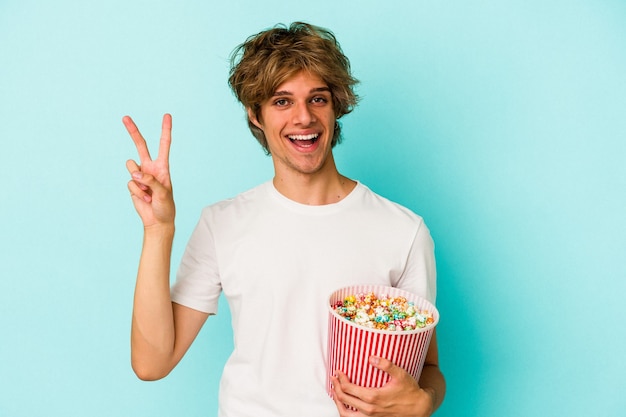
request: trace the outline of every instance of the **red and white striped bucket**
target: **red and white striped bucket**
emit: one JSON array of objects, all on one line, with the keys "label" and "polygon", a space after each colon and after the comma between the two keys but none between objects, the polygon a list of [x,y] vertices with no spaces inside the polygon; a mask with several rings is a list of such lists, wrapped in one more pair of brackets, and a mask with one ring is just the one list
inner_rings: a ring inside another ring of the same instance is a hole
[{"label": "red and white striped bucket", "polygon": [[[418,380],[422,370],[427,350],[435,327],[439,320],[439,314],[434,305],[428,301],[416,295],[397,288],[375,285],[360,285],[342,288],[332,293],[329,299],[329,320],[328,343],[327,372],[327,392],[332,398],[333,392],[330,377],[334,374],[335,370],[339,370],[346,374],[352,383],[365,387],[382,387],[390,378],[388,374],[375,368],[369,364],[369,357],[373,355],[386,358],[395,364],[401,367]],[[338,302],[351,295],[363,294],[372,292],[380,297],[384,295],[391,297],[401,296],[414,303],[416,309],[426,310],[432,313],[434,322],[423,328],[399,331],[371,329],[354,323],[346,319],[335,312],[333,306]]]}]

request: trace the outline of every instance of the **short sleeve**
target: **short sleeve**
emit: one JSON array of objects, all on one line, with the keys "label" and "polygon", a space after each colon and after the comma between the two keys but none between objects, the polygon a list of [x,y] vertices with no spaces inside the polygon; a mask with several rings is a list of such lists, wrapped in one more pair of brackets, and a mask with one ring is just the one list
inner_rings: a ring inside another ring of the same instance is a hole
[{"label": "short sleeve", "polygon": [[417,294],[435,304],[437,292],[437,287],[436,264],[434,250],[434,243],[429,230],[420,218],[420,224],[416,231],[408,256],[405,269],[398,283],[398,287]]},{"label": "short sleeve", "polygon": [[201,217],[190,238],[183,255],[176,277],[176,281],[171,289],[171,297],[173,302],[210,314],[217,314],[219,296],[222,289],[219,274],[214,241],[210,226],[210,208],[204,208]]}]

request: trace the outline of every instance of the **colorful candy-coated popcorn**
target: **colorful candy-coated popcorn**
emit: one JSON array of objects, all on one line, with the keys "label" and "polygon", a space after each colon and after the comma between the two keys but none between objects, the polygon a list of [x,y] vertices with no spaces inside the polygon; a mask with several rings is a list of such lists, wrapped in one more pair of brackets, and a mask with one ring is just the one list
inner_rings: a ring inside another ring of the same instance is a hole
[{"label": "colorful candy-coated popcorn", "polygon": [[337,302],[333,307],[337,314],[355,323],[366,327],[383,330],[401,331],[412,330],[425,327],[430,324],[435,323],[431,312],[424,310],[416,310],[413,302],[408,301],[403,297],[390,297],[386,295],[379,296],[371,292],[370,293],[349,295],[342,300]]}]

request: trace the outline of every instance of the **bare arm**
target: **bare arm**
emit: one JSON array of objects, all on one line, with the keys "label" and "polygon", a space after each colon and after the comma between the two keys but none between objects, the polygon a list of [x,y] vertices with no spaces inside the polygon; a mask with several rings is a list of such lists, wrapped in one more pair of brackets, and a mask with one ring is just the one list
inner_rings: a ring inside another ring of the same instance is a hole
[{"label": "bare arm", "polygon": [[123,122],[135,145],[139,154],[140,164],[132,160],[127,161],[126,166],[132,178],[128,185],[133,203],[144,225],[144,237],[136,284],[133,308],[131,336],[131,361],[133,369],[140,379],[149,380],[159,379],[165,376],[176,366],[195,338],[208,315],[203,313],[171,302],[169,285],[171,254],[174,232],[175,207],[169,170],[169,155],[172,122],[170,114],[163,117],[162,130],[158,157],[152,161],[145,140],[130,117],[124,117]]},{"label": "bare arm", "polygon": [[431,395],[433,400],[433,412],[439,408],[443,401],[446,390],[446,386],[445,379],[439,367],[437,339],[436,331],[434,331],[419,382],[420,387]]}]

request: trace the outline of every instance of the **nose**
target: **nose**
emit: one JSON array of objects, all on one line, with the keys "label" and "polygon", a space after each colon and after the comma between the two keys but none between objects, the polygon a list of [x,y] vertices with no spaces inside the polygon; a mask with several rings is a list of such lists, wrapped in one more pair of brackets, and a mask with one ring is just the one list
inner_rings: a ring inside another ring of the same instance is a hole
[{"label": "nose", "polygon": [[293,111],[293,124],[298,125],[307,126],[316,121],[315,115],[314,114],[309,107],[307,103],[299,103],[294,106]]}]

